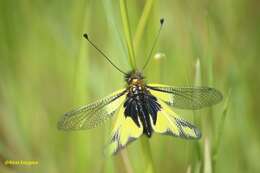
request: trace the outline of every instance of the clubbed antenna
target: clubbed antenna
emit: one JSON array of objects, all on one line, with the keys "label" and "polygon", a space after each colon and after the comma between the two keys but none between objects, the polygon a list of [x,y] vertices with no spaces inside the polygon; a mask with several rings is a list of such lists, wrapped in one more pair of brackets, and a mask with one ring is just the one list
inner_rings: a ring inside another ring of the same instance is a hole
[{"label": "clubbed antenna", "polygon": [[157,42],[160,35],[160,33],[164,23],[164,18],[161,18],[160,21],[160,27],[153,43],[152,48],[148,56],[144,65],[142,69],[144,70],[149,63],[150,59],[151,59],[152,55],[153,52]]},{"label": "clubbed antenna", "polygon": [[89,39],[88,34],[85,33],[83,36],[85,37],[83,38],[86,38],[91,45],[102,55],[105,57],[108,62],[112,65],[119,71],[125,75],[126,75],[126,73],[114,64],[106,54],[102,51]]}]

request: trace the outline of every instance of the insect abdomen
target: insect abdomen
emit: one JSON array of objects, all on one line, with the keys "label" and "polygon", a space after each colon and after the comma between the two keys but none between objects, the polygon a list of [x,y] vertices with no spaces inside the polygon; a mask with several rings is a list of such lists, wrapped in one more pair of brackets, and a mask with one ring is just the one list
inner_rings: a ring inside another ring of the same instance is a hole
[{"label": "insect abdomen", "polygon": [[142,123],[143,127],[143,133],[147,135],[149,137],[151,137],[152,133],[152,129],[151,124],[149,113],[145,105],[145,103],[144,103],[140,101],[139,103],[138,101],[138,115]]},{"label": "insect abdomen", "polygon": [[143,127],[143,133],[145,134],[149,137],[151,137],[153,131],[152,129],[151,122],[155,125],[157,117],[157,112],[160,110],[161,106],[157,103],[157,99],[152,95],[149,93],[145,93],[141,91],[138,91],[134,94],[129,93],[127,97],[127,99],[124,105],[125,109],[125,116],[130,116],[137,126],[140,126],[138,119],[140,120]]}]

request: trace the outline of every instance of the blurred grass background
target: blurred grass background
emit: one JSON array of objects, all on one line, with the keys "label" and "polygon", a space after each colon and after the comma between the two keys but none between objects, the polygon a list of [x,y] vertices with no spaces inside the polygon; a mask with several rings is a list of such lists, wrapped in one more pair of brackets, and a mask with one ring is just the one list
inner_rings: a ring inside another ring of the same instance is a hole
[{"label": "blurred grass background", "polygon": [[[135,172],[142,173],[146,168],[145,154],[138,140],[130,145],[122,153],[108,159],[102,155],[103,147],[107,142],[110,129],[110,122],[90,131],[62,132],[56,129],[57,121],[63,113],[107,95],[124,86],[123,76],[119,73],[83,39],[82,34],[87,31],[90,37],[110,56],[113,61],[126,71],[130,69],[128,58],[128,52],[122,18],[121,18],[119,1],[113,0],[96,1],[92,0],[63,1],[53,0],[48,1],[38,0],[0,0],[0,158],[0,172],[54,172]],[[194,112],[177,110],[185,119],[194,120],[195,124],[202,130],[203,136],[200,141],[189,141],[155,134],[149,142],[151,147],[154,172],[185,172],[189,173],[204,172],[244,172],[260,172],[259,158],[260,154],[259,117],[260,108],[258,104],[260,100],[259,83],[260,25],[259,0],[201,0],[197,1],[177,0],[158,1],[154,0],[127,0],[127,6],[130,30],[132,35],[137,67],[141,67],[150,49],[159,25],[159,18],[164,17],[166,21],[156,51],[166,55],[159,60],[153,59],[145,72],[148,81],[163,83],[176,86],[199,85],[212,86],[222,91],[224,98],[222,103],[213,107]],[[35,166],[4,166],[4,160],[36,160],[40,163]]]}]

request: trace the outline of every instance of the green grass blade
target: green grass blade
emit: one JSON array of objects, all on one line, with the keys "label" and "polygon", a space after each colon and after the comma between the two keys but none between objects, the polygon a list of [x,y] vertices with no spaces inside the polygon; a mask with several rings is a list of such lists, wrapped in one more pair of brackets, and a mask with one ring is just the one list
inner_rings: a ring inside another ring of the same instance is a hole
[{"label": "green grass blade", "polygon": [[227,97],[225,100],[223,111],[219,122],[217,128],[217,133],[216,138],[214,143],[213,154],[213,170],[215,170],[215,168],[218,156],[221,140],[221,139],[223,136],[224,128],[226,117],[228,113],[230,102],[231,91],[230,89]]},{"label": "green grass blade", "polygon": [[144,136],[139,140],[141,140],[142,150],[144,155],[145,161],[145,169],[144,173],[153,173],[155,172],[153,158],[152,160],[152,156],[149,140],[146,136]]},{"label": "green grass blade", "polygon": [[128,154],[126,149],[125,149],[120,152],[120,153],[122,157],[123,162],[127,173],[134,173],[132,166],[129,160]]},{"label": "green grass blade", "polygon": [[[103,0],[103,4],[108,23],[110,23],[109,27],[111,28],[111,35],[114,39],[115,37],[115,42],[117,43],[118,51],[119,51],[119,55],[122,55],[123,63],[118,65],[121,67],[121,65],[126,64],[127,66],[127,68],[129,68],[129,64],[127,56],[128,52],[127,51],[126,45],[124,43],[123,36],[120,26],[119,28],[120,24],[121,24],[119,19],[116,14],[116,11],[113,5],[110,0]],[[120,58],[120,56],[117,57]]]},{"label": "green grass blade", "polygon": [[[195,142],[192,147],[191,158],[192,162],[192,166],[191,171],[195,173],[196,172],[200,172],[201,170],[202,150],[201,152],[202,148],[202,147],[200,143],[199,142]],[[201,73],[201,63],[199,58],[198,58],[195,65],[195,71],[194,82],[194,86],[201,86],[202,82]],[[201,116],[197,115],[197,112],[195,111],[193,111],[193,120],[195,125],[200,126],[201,124]],[[193,156],[196,155],[196,157]]]},{"label": "green grass blade", "polygon": [[143,38],[143,34],[145,29],[145,27],[147,24],[148,19],[151,13],[152,8],[154,3],[154,0],[147,0],[145,5],[141,16],[135,33],[134,40],[134,47],[135,51],[138,51],[141,39]]},{"label": "green grass blade", "polygon": [[208,136],[205,137],[204,146],[204,168],[203,166],[204,173],[212,173],[212,161],[211,163],[212,158],[210,157],[212,157],[211,152],[211,146],[210,141],[208,137]]},{"label": "green grass blade", "polygon": [[130,27],[128,14],[126,1],[124,0],[120,0],[120,8],[121,16],[123,27],[125,37],[127,45],[128,50],[129,62],[133,70],[134,69],[136,68],[135,55],[132,39],[131,31]]}]

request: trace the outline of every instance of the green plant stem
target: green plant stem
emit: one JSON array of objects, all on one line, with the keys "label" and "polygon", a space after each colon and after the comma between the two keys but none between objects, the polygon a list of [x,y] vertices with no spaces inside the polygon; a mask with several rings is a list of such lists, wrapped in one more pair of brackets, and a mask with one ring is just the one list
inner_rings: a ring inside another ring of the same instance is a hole
[{"label": "green plant stem", "polygon": [[143,10],[143,12],[141,16],[138,24],[137,27],[135,34],[133,44],[134,42],[134,47],[135,51],[138,51],[139,45],[140,45],[140,41],[143,35],[145,27],[147,23],[148,19],[150,15],[150,13],[154,3],[154,0],[147,0]]},{"label": "green plant stem", "polygon": [[230,101],[231,92],[231,88],[228,93],[228,95],[226,99],[225,98],[225,102],[223,110],[222,115],[218,124],[217,131],[219,133],[217,133],[214,145],[213,152],[212,164],[213,172],[216,172],[216,164],[218,156],[221,140],[221,139],[223,136],[224,125],[225,123],[226,117],[228,113]]},{"label": "green plant stem", "polygon": [[133,173],[134,172],[128,157],[128,154],[126,149],[125,149],[121,151],[121,155],[123,160],[123,162],[125,166],[126,172],[129,173]]},{"label": "green plant stem", "polygon": [[211,144],[208,136],[205,136],[204,147],[204,157],[203,172],[206,173],[212,173],[212,159],[211,148]]},{"label": "green plant stem", "polygon": [[120,0],[120,9],[122,22],[125,36],[128,49],[128,52],[129,62],[133,70],[134,69],[136,68],[135,55],[133,45],[131,33],[129,22],[128,12],[127,9],[127,5],[125,1],[126,0]]},{"label": "green plant stem", "polygon": [[145,167],[146,165],[144,173],[152,173],[156,172],[154,170],[154,165],[152,157],[150,145],[149,140],[147,137],[143,136],[140,140],[141,140],[142,151],[143,151],[145,162]]},{"label": "green plant stem", "polygon": [[[74,77],[75,83],[74,81],[75,87],[74,85],[75,90],[74,99],[75,105],[82,104],[87,102],[88,94],[86,90],[86,87],[88,83],[88,80],[86,80],[86,76],[88,75],[88,71],[86,67],[86,64],[90,64],[88,62],[88,47],[86,46],[86,42],[82,37],[81,40],[79,49],[79,53],[77,56],[75,66],[75,70]],[[87,168],[91,162],[90,157],[81,152],[83,150],[86,148],[90,149],[90,142],[85,139],[87,138],[83,138],[79,136],[74,140],[76,140],[78,144],[77,146],[78,150],[76,150],[77,157],[80,158],[78,162],[80,166],[76,168],[75,172],[81,172]],[[83,15],[82,13],[83,21],[82,26],[80,32],[83,33],[86,31],[86,28],[88,24],[87,20],[89,15],[89,10],[86,10],[88,4],[84,3],[82,4],[83,10],[82,8]]]}]

